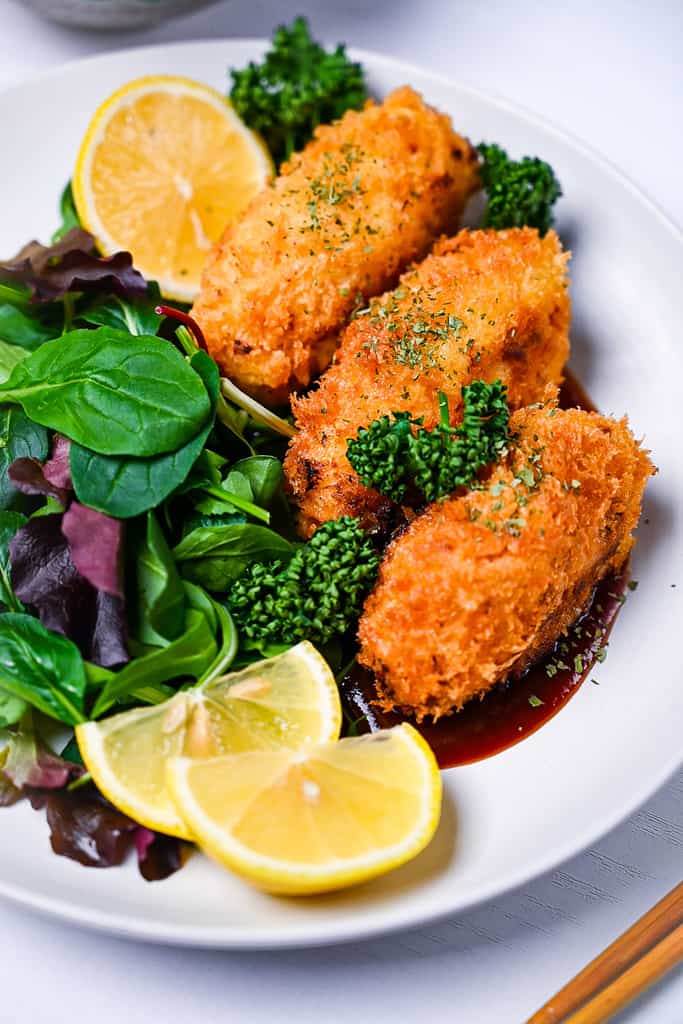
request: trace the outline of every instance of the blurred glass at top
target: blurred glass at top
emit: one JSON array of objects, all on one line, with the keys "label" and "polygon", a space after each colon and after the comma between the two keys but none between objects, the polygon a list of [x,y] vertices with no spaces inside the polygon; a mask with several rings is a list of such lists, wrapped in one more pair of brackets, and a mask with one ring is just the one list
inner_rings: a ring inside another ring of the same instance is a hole
[{"label": "blurred glass at top", "polygon": [[103,30],[117,29],[121,30],[145,27],[159,24],[180,14],[185,14],[211,5],[217,0],[18,0],[25,6],[34,10],[51,20],[65,24]]}]

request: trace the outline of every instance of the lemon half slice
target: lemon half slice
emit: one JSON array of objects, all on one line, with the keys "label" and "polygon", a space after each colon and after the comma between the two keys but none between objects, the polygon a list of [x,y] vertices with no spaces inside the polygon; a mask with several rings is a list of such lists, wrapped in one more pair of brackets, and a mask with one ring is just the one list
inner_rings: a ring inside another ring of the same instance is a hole
[{"label": "lemon half slice", "polygon": [[99,248],[106,256],[123,249],[132,252],[135,267],[148,279],[158,281],[163,295],[188,302],[197,294],[201,272],[210,249],[274,173],[272,161],[263,141],[243,124],[224,95],[200,83],[176,76],[151,76],[133,80],[112,94],[97,110],[88,127],[79,152],[73,179],[74,200],[81,223],[95,236]]},{"label": "lemon half slice", "polygon": [[195,841],[219,862],[258,887],[274,893],[301,894],[327,891],[359,883],[399,866],[419,853],[431,839],[438,824],[441,800],[441,779],[433,753],[415,729],[405,723],[392,729],[293,752],[285,750],[228,755],[201,761],[178,757],[168,762],[168,785],[172,796]]},{"label": "lemon half slice", "polygon": [[309,642],[303,642],[281,655],[254,664],[241,671],[224,676],[195,689],[182,691],[163,704],[126,711],[101,721],[85,723],[76,727],[76,736],[83,761],[100,791],[119,809],[147,828],[189,839],[192,835],[167,792],[165,771],[167,758],[181,756],[200,759],[228,753],[236,755],[251,751],[293,751],[336,740],[341,728],[341,708],[335,678],[324,659]]}]

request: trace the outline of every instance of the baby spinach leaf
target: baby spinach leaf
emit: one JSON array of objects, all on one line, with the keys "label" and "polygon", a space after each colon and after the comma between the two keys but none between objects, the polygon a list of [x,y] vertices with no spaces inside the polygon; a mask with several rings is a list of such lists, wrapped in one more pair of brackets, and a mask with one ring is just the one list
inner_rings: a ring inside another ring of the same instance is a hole
[{"label": "baby spinach leaf", "polygon": [[2,610],[6,609],[11,611],[20,612],[24,610],[22,604],[13,592],[10,575],[11,571],[9,546],[12,539],[15,535],[27,522],[27,518],[18,512],[6,511],[0,511],[0,600],[3,606]]},{"label": "baby spinach leaf", "polygon": [[230,614],[224,606],[209,598],[212,602],[220,625],[220,644],[215,658],[198,680],[198,684],[208,682],[225,672],[234,659],[238,648],[238,632]]},{"label": "baby spinach leaf", "polygon": [[77,647],[67,638],[51,632],[32,616],[16,613],[0,614],[0,688],[27,702],[52,718],[73,725],[84,720],[84,698],[86,682],[83,661]]},{"label": "baby spinach leaf", "polygon": [[135,338],[123,332],[104,327],[94,330],[76,330],[44,345],[15,367],[9,380],[0,386],[0,401],[18,402],[35,422],[59,431],[78,443],[104,454],[155,455],[174,450],[194,437],[209,417],[210,403],[203,382],[172,344],[157,338],[143,336]]},{"label": "baby spinach leaf", "polygon": [[9,343],[0,339],[0,384],[8,379],[12,371],[17,364],[27,357],[28,352],[20,346]]},{"label": "baby spinach leaf", "polygon": [[81,226],[79,218],[76,210],[74,201],[71,181],[69,181],[61,194],[59,208],[62,221],[59,227],[53,234],[51,239],[52,243],[57,242],[73,229]]},{"label": "baby spinach leaf", "polygon": [[[62,304],[57,311],[50,307],[46,310],[38,306],[23,310],[8,302],[0,304],[0,340],[19,346],[28,351],[32,351],[48,341],[61,336],[64,321]],[[2,286],[0,286],[0,297],[2,294]]]},{"label": "baby spinach leaf", "polygon": [[[119,701],[129,696],[141,687],[162,683],[168,680],[185,677],[198,678],[213,662],[218,651],[215,636],[205,615],[193,608],[189,608],[186,615],[184,631],[179,637],[165,647],[155,649],[131,662],[106,683],[93,707],[92,718],[98,717]],[[3,681],[0,674],[0,686]]]},{"label": "baby spinach leaf", "polygon": [[133,627],[136,638],[143,644],[165,646],[180,635],[184,629],[186,597],[180,577],[163,533],[153,513],[149,512],[144,523],[144,533],[133,539],[131,558],[136,574],[135,587],[136,597],[135,606],[136,620]]},{"label": "baby spinach leaf", "polygon": [[111,327],[128,332],[133,335],[157,335],[165,317],[155,312],[155,308],[161,302],[161,295],[156,282],[149,282],[146,296],[131,300],[115,295],[100,300],[96,303],[79,311],[77,315],[79,319],[95,325]]},{"label": "baby spinach leaf", "polygon": [[239,577],[247,566],[253,562],[265,562],[291,559],[295,547],[275,532],[263,526],[246,523],[213,527],[199,527],[184,537],[172,552],[183,576],[211,591],[224,592],[229,589],[231,581]]},{"label": "baby spinach leaf", "polygon": [[[16,724],[22,717],[25,713],[28,707],[27,702],[6,691],[0,689],[0,729],[4,729],[8,726]],[[2,806],[2,801],[0,798],[0,806]]]},{"label": "baby spinach leaf", "polygon": [[[191,440],[174,452],[142,459],[130,457],[100,455],[74,443],[71,449],[71,470],[75,492],[81,502],[117,518],[131,518],[159,505],[184,481],[201,452],[213,425],[213,416],[209,416],[204,426]],[[213,410],[218,396],[219,379],[217,365],[201,350],[193,356],[190,365],[204,382]]]},{"label": "baby spinach leaf", "polygon": [[[184,537],[199,527],[214,527],[230,525],[234,523],[245,523],[248,521],[245,514],[237,511],[233,512],[223,512],[222,514],[206,513],[196,511],[189,515],[183,524],[182,532]],[[195,507],[198,509],[202,502]],[[225,504],[220,508],[225,509]]]},{"label": "baby spinach leaf", "polygon": [[216,603],[206,592],[203,588],[184,579],[182,583],[186,596],[188,605],[193,608],[201,612],[205,617],[213,633],[216,634],[219,628],[219,622],[216,610]]},{"label": "baby spinach leaf", "polygon": [[[228,491],[237,491],[239,486],[243,487],[242,480],[246,480],[250,493],[243,496],[260,506],[266,508],[270,506],[282,483],[283,475],[281,462],[272,456],[258,455],[241,460],[235,464],[226,477],[223,486]],[[242,489],[237,492],[242,495]]]},{"label": "baby spinach leaf", "polygon": [[8,509],[17,498],[17,492],[9,477],[8,471],[11,464],[15,459],[26,457],[33,458],[41,461],[47,458],[49,448],[47,430],[35,423],[20,409],[15,406],[7,405],[0,407],[0,509]]}]

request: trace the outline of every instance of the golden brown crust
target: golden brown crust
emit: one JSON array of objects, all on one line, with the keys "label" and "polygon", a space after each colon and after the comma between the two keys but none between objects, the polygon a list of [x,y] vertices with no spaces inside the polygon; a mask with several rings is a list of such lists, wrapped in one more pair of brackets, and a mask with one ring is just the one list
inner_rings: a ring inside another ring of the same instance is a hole
[{"label": "golden brown crust", "polygon": [[359,625],[360,662],[377,674],[386,707],[407,707],[419,716],[448,714],[510,675],[516,676],[578,618],[596,582],[623,564],[633,543],[632,533],[638,521],[644,487],[653,467],[647,454],[634,439],[626,423],[576,409],[561,411],[547,407],[518,411],[511,423],[521,442],[493,473],[484,488],[430,507],[388,549],[375,590],[368,599]]},{"label": "golden brown crust", "polygon": [[[461,386],[478,377],[490,381],[499,378],[507,384],[512,408],[540,400],[547,382],[559,383],[569,349],[568,335],[570,314],[566,272],[568,257],[553,231],[542,238],[531,228],[502,231],[463,231],[451,239],[440,240],[432,254],[402,277],[398,290],[372,302],[369,312],[355,319],[344,332],[333,366],[325,373],[318,388],[293,403],[299,432],[292,442],[284,465],[288,486],[299,509],[299,532],[308,537],[321,522],[347,514],[359,516],[368,530],[383,531],[393,506],[378,494],[363,487],[346,459],[346,440],[379,416],[399,410],[410,410],[430,427],[438,421],[437,392],[442,389],[449,395],[452,414],[456,420],[461,404]],[[422,322],[429,330],[414,331]]]},{"label": "golden brown crust", "polygon": [[205,333],[210,351],[224,372],[249,392],[273,405],[285,401],[290,391],[304,387],[329,364],[339,331],[355,307],[394,284],[400,272],[412,261],[422,256],[440,233],[454,229],[467,198],[477,186],[477,155],[466,139],[453,132],[449,118],[430,107],[411,88],[403,87],[390,94],[380,106],[370,102],[362,112],[349,111],[338,123],[317,128],[315,139],[288,163],[273,184],[256,197],[240,222],[229,228],[209,259],[192,313]]}]

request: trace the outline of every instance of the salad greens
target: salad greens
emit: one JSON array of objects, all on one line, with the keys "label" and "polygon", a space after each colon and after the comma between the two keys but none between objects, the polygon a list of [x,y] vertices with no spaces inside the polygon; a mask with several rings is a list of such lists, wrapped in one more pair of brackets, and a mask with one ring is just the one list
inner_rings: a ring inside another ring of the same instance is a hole
[{"label": "salad greens", "polygon": [[32,420],[102,454],[148,456],[174,451],[189,440],[205,424],[210,412],[210,401],[202,381],[178,351],[162,339],[145,336],[135,337],[115,329],[102,327],[92,330],[75,330],[46,343],[15,367],[9,378],[0,388],[0,402],[19,403]]},{"label": "salad greens", "polygon": [[7,405],[0,405],[0,509],[12,508],[17,503],[17,490],[9,474],[9,468],[17,459],[32,458],[39,462],[47,458],[49,447],[48,433],[45,428],[35,423],[17,406]]},{"label": "salad greens", "polygon": [[76,645],[70,640],[47,629],[35,617],[23,613],[7,612],[0,616],[0,686],[2,690],[25,701],[48,716],[73,725],[85,720],[84,705],[86,682],[83,660]]},{"label": "salad greens", "polygon": [[[258,645],[237,629],[228,606],[232,586],[251,565],[311,564],[311,546],[296,541],[283,489],[282,457],[292,423],[263,407],[219,375],[198,328],[184,312],[159,306],[159,289],[139,276],[126,253],[104,260],[96,254],[92,238],[79,227],[68,189],[62,199],[63,224],[48,247],[30,243],[15,260],[0,264],[0,616],[0,724],[10,729],[10,747],[31,753],[31,778],[48,779],[38,764],[50,755],[57,765],[43,789],[72,778],[69,762],[50,752],[44,737],[48,718],[68,726],[136,705],[164,701],[181,687],[196,685],[223,673],[239,654],[240,664],[259,658]],[[357,580],[354,601],[345,609],[333,578],[317,581],[317,600],[328,586],[338,605],[324,632],[331,637],[343,633],[355,613],[362,588]],[[0,787],[13,798],[25,788],[27,776],[12,778],[5,769],[15,755],[2,752]],[[347,544],[345,585],[359,543]],[[75,805],[60,803],[58,813],[71,815]],[[72,742],[67,757],[79,759]]]}]

